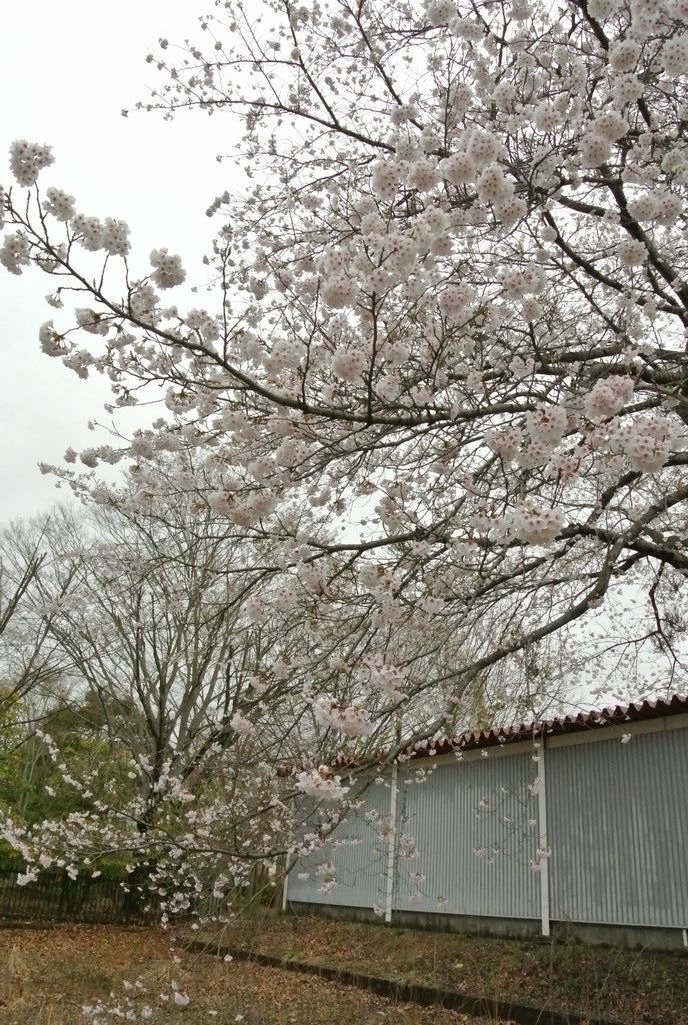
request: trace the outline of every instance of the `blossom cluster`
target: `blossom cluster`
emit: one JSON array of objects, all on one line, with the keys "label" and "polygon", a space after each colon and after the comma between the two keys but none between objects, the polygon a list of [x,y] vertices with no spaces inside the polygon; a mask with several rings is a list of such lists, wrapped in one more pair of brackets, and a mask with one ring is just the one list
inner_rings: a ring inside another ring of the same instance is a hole
[{"label": "blossom cluster", "polygon": [[555,539],[561,531],[564,524],[564,518],[561,510],[544,506],[539,506],[532,502],[527,502],[515,508],[509,517],[510,525],[517,537],[530,544],[540,545],[549,543]]},{"label": "blossom cluster", "polygon": [[10,146],[10,168],[13,175],[18,184],[23,187],[29,187],[36,184],[40,171],[54,162],[51,146],[34,143],[23,140],[17,140]]},{"label": "blossom cluster", "polygon": [[19,232],[6,234],[0,247],[0,262],[11,274],[20,275],[23,267],[30,265],[30,246],[26,236]]},{"label": "blossom cluster", "polygon": [[373,725],[365,711],[355,706],[348,706],[325,696],[321,696],[314,702],[313,709],[314,717],[319,724],[332,727],[351,737],[371,735],[373,729]]},{"label": "blossom cluster", "polygon": [[158,287],[162,289],[172,288],[183,283],[186,277],[186,273],[182,266],[180,256],[169,254],[168,249],[154,249],[150,255],[150,262],[154,269],[153,280]]},{"label": "blossom cluster", "polygon": [[408,667],[382,661],[378,661],[371,658],[366,660],[365,664],[368,671],[368,681],[371,688],[381,692],[388,697],[397,700],[404,696],[403,686],[408,674]]},{"label": "blossom cluster", "polygon": [[350,788],[342,785],[340,776],[335,774],[326,766],[322,765],[317,769],[299,771],[296,776],[296,789],[304,794],[326,802],[336,802],[344,798]]}]

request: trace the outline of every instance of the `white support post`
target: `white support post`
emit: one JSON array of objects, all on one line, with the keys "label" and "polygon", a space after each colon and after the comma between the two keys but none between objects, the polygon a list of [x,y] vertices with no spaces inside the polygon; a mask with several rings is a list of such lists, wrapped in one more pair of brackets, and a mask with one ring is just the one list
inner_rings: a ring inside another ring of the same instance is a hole
[{"label": "white support post", "polygon": [[538,841],[540,853],[539,858],[540,890],[541,924],[542,936],[546,937],[550,935],[549,865],[549,850],[547,824],[545,753],[545,742],[543,734],[538,750],[539,758],[538,764],[539,768],[538,773],[540,784],[538,790],[538,816],[539,830]]},{"label": "white support post", "polygon": [[392,917],[394,885],[397,821],[398,765],[395,761],[392,768],[390,802],[389,842],[388,847],[385,904],[385,922],[390,924]]},{"label": "white support post", "polygon": [[285,866],[283,878],[282,893],[281,908],[282,912],[286,911],[288,898],[287,893],[288,887],[289,871],[290,867],[289,862],[290,861],[289,854],[285,854]]}]

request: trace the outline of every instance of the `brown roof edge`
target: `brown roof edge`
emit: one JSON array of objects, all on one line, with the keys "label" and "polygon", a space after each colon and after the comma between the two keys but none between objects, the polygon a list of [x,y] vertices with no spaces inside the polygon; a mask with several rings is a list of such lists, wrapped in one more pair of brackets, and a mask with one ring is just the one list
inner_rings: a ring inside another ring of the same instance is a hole
[{"label": "brown roof edge", "polygon": [[[396,760],[402,762],[451,754],[458,755],[464,751],[503,746],[520,741],[545,739],[549,736],[604,729],[611,726],[646,721],[688,713],[688,695],[675,695],[666,699],[645,699],[625,705],[610,706],[601,709],[510,726],[497,727],[487,730],[467,732],[454,738],[438,737],[422,740],[403,749]],[[360,760],[344,752],[330,763],[332,771],[348,772],[365,763],[369,766],[386,762],[391,754],[388,750],[382,749],[370,753]],[[278,776],[287,777],[298,767],[286,763],[277,767]]]},{"label": "brown roof edge", "polygon": [[614,725],[651,720],[669,716],[688,713],[688,696],[673,695],[670,699],[643,700],[623,706],[619,705],[608,707],[598,711],[581,712],[577,714],[515,725],[465,733],[456,738],[440,738],[421,741],[406,749],[400,756],[400,760],[405,760],[436,756],[470,750],[504,745],[513,742],[578,732],[602,729]]}]

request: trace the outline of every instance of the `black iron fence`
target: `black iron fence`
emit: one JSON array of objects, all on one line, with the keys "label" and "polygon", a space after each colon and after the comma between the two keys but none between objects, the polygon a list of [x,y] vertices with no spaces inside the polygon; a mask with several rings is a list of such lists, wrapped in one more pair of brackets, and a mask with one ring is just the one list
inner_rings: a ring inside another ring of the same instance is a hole
[{"label": "black iron fence", "polygon": [[17,881],[19,872],[0,868],[0,919],[35,921],[77,921],[107,923],[140,922],[149,921],[159,913],[157,902],[150,900],[132,880],[100,876],[79,875],[73,879],[65,872],[46,871],[39,874],[37,879],[21,886]]},{"label": "black iron fence", "polygon": [[194,915],[200,919],[222,917],[231,909],[242,909],[252,904],[276,905],[281,900],[282,870],[270,871],[261,864],[256,864],[242,881],[229,890],[224,897],[198,894],[192,890],[181,904],[166,897],[174,888],[174,883],[151,885],[151,867],[138,866],[127,876],[79,874],[73,879],[66,871],[41,870],[35,880],[23,884],[20,870],[0,866],[0,922],[15,920],[38,922],[43,921],[110,923],[144,923],[159,920],[163,912],[178,918]]}]

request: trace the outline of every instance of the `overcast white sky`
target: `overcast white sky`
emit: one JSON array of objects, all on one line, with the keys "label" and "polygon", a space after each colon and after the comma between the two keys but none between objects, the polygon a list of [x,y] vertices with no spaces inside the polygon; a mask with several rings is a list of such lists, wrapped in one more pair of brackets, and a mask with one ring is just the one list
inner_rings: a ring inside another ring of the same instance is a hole
[{"label": "overcast white sky", "polygon": [[[149,89],[164,79],[144,57],[162,35],[173,41],[200,37],[197,18],[212,6],[209,0],[120,0],[115,4],[94,4],[92,0],[34,0],[30,3],[3,5],[0,94],[3,98],[0,125],[0,181],[9,185],[8,147],[16,137],[52,145],[56,164],[43,174],[46,181],[75,195],[80,212],[125,219],[131,228],[133,249],[145,257],[152,248],[163,246],[182,254],[190,278],[204,282],[200,260],[213,226],[204,212],[216,194],[232,186],[232,168],[215,160],[217,154],[231,152],[238,127],[232,119],[193,112],[166,123],[160,114],[137,113],[123,119],[121,110],[146,97]],[[102,378],[82,381],[56,361],[39,352],[38,326],[54,315],[43,299],[51,289],[49,277],[32,271],[16,278],[0,267],[0,350],[3,356],[0,395],[4,429],[0,434],[0,521],[44,511],[66,495],[36,469],[39,461],[57,463],[69,445],[79,448],[94,442],[86,426],[90,418],[104,420],[103,405],[109,394]]]}]

